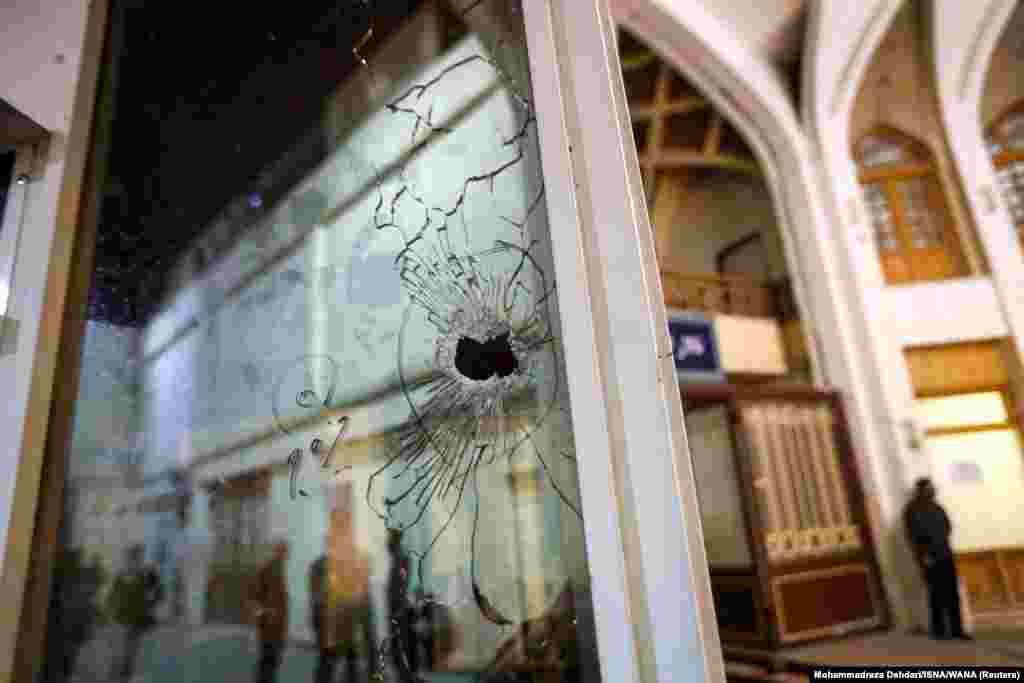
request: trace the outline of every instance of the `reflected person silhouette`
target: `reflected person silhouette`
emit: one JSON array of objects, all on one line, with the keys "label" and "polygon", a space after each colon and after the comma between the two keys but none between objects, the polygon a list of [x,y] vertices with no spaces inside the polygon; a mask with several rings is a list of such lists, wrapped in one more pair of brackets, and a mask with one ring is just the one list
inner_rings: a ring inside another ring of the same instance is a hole
[{"label": "reflected person silhouette", "polygon": [[174,542],[174,567],[172,579],[172,598],[171,613],[174,618],[183,620],[186,615],[187,589],[187,571],[190,551],[189,540],[191,498],[189,494],[187,480],[183,474],[176,474],[174,480],[176,492],[175,509],[177,524]]},{"label": "reflected person silhouette", "polygon": [[415,629],[415,614],[408,593],[412,569],[411,562],[402,549],[402,533],[397,530],[389,530],[387,550],[391,561],[387,588],[389,629],[394,645],[390,648],[392,663],[396,671],[418,671],[418,651]]},{"label": "reflected person silhouette", "polygon": [[121,665],[119,674],[122,680],[129,680],[133,678],[136,663],[143,637],[152,628],[156,625],[155,608],[163,600],[163,590],[159,574],[153,567],[144,565],[144,545],[134,545],[125,552],[124,566],[115,579],[109,595],[107,606],[115,622],[124,628],[123,645]]},{"label": "reflected person silhouette", "polygon": [[283,540],[278,540],[273,543],[272,556],[257,572],[250,582],[247,593],[247,610],[258,632],[261,653],[256,675],[256,683],[273,683],[280,664],[286,641],[288,628],[288,594],[286,577],[287,573],[288,543]]},{"label": "reflected person silhouette", "polygon": [[58,560],[54,575],[54,585],[49,613],[49,639],[55,644],[47,649],[51,652],[60,652],[57,656],[47,657],[43,664],[43,681],[69,680],[74,673],[78,655],[86,641],[90,639],[99,616],[99,611],[95,601],[103,583],[103,571],[97,559],[87,565],[82,551],[76,548],[64,551]]},{"label": "reflected person silhouette", "polygon": [[490,683],[507,680],[509,676],[522,675],[528,673],[546,673],[545,680],[557,680],[561,683],[577,683],[587,679],[582,676],[578,649],[577,616],[577,600],[572,582],[567,582],[553,604],[540,616],[521,623],[515,634],[505,640],[499,647],[485,679]]},{"label": "reflected person silhouette", "polygon": [[344,656],[346,663],[346,681],[357,681],[360,653],[365,657],[369,669],[376,663],[376,649],[370,593],[370,563],[368,557],[355,544],[351,511],[336,510],[332,513],[330,527],[325,542],[326,552],[312,564],[309,574],[312,619],[319,650],[319,658],[315,676],[315,683],[329,683],[333,681],[338,657]]}]

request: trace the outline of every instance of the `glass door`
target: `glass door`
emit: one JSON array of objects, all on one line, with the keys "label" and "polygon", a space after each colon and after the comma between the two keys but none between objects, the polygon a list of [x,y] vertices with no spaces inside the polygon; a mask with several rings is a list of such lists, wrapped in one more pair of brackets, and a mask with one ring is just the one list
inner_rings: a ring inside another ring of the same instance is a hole
[{"label": "glass door", "polygon": [[[73,361],[78,385],[58,501],[61,511],[42,671],[45,680],[220,680],[241,677],[329,680],[342,668],[350,680],[443,681],[585,681],[638,680],[637,648],[627,614],[621,533],[604,395],[590,345],[567,342],[592,329],[576,214],[560,116],[549,17],[514,0],[374,4],[334,0],[247,18],[212,12],[199,24],[158,5],[114,1],[104,98],[117,104],[104,151],[108,154],[81,355]],[[658,681],[688,665],[708,666],[688,643],[701,643],[692,609],[693,585],[659,585],[668,601],[646,600],[671,615]],[[668,479],[652,486],[647,508],[672,514],[655,526],[643,510],[644,539],[683,524],[679,511],[656,501],[679,490]],[[689,580],[685,549],[661,548],[643,572]],[[167,496],[175,496],[178,526],[167,541],[166,516],[147,518]],[[154,55],[185,41],[193,47],[164,72]],[[223,54],[223,35],[237,36],[237,53]],[[525,31],[524,12],[541,34]]]}]

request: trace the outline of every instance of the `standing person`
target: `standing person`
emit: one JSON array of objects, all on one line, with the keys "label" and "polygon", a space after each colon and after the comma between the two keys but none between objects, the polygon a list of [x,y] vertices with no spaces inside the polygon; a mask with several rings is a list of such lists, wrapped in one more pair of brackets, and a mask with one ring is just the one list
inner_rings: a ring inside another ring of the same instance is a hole
[{"label": "standing person", "polygon": [[153,567],[144,565],[144,546],[136,545],[127,550],[124,567],[116,577],[108,598],[108,607],[115,621],[125,628],[123,657],[120,674],[121,680],[130,680],[134,675],[135,664],[143,637],[157,623],[153,612],[163,598],[163,590],[159,575]]},{"label": "standing person", "polygon": [[64,551],[58,560],[54,575],[54,584],[49,612],[48,638],[54,643],[46,648],[51,654],[43,663],[43,681],[69,681],[75,674],[77,658],[84,644],[92,635],[99,613],[95,601],[103,582],[102,570],[98,563],[86,564],[83,552],[77,548]]},{"label": "standing person", "polygon": [[248,589],[247,605],[257,628],[261,647],[261,654],[256,677],[257,683],[273,683],[280,664],[286,640],[288,625],[288,595],[286,579],[286,571],[288,552],[288,545],[286,541],[280,540],[274,543],[271,559],[256,573]]},{"label": "standing person", "polygon": [[931,636],[936,639],[972,639],[963,631],[959,593],[959,581],[950,543],[952,528],[947,512],[936,500],[936,489],[929,478],[920,478],[915,483],[914,493],[904,512],[904,520],[909,539],[927,584],[931,626]]},{"label": "standing person", "polygon": [[332,683],[338,656],[345,656],[347,667],[346,683],[357,681],[360,640],[362,640],[370,671],[375,664],[375,641],[370,594],[370,563],[366,555],[358,549],[355,543],[350,512],[337,510],[332,513],[331,527],[326,540],[326,553],[314,562],[309,573],[312,618],[319,649],[319,657],[315,677],[315,683]]},{"label": "standing person", "polygon": [[407,667],[410,672],[418,672],[418,648],[414,629],[415,615],[408,596],[408,588],[411,577],[411,563],[402,550],[402,533],[396,530],[389,530],[387,549],[391,560],[387,590],[390,630],[394,644],[391,648],[393,664],[397,671],[404,671]]},{"label": "standing person", "polygon": [[175,488],[175,510],[177,525],[174,536],[173,549],[172,605],[171,613],[174,618],[181,620],[186,618],[187,585],[186,574],[189,563],[189,542],[191,498],[186,477],[180,473],[174,473],[173,484]]}]

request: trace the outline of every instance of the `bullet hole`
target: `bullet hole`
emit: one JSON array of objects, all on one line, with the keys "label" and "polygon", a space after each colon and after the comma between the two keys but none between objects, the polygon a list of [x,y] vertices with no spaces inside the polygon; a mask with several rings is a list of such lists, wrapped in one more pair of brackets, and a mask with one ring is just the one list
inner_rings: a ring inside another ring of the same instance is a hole
[{"label": "bullet hole", "polygon": [[482,381],[496,375],[500,378],[507,377],[518,370],[518,362],[509,342],[510,333],[506,332],[481,343],[469,337],[463,337],[458,340],[454,362],[457,369],[466,377],[478,381]]}]

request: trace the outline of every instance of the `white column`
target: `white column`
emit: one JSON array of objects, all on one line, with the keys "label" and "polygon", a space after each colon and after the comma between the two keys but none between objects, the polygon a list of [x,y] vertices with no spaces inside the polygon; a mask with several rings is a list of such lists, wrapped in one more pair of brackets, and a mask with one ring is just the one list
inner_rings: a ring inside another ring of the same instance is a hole
[{"label": "white column", "polygon": [[[1004,203],[983,134],[980,105],[990,61],[1005,26],[1016,8],[1016,0],[989,0],[969,3],[933,1],[932,41],[935,75],[943,124],[955,167],[963,183],[967,204],[977,227],[978,236],[991,268],[991,277],[1009,331],[1016,341],[1024,338],[1024,257],[1013,221]],[[1024,362],[1024,349],[1019,342],[1015,347],[1019,362]]]},{"label": "white column", "polygon": [[831,238],[843,264],[843,277],[853,315],[857,318],[858,346],[869,402],[863,418],[872,421],[877,442],[869,455],[872,481],[865,481],[867,497],[876,507],[875,533],[880,557],[898,625],[921,620],[923,613],[910,614],[905,606],[909,594],[914,594],[917,573],[903,535],[901,512],[912,478],[928,472],[928,462],[922,450],[912,448],[906,426],[914,424],[916,413],[912,384],[898,338],[887,331],[884,281],[869,215],[861,193],[850,151],[849,128],[850,112],[866,68],[900,6],[902,0],[878,0],[853,4],[836,0],[815,5],[811,21],[811,51],[805,86],[805,115],[820,157],[821,186],[829,195],[833,218]]}]

